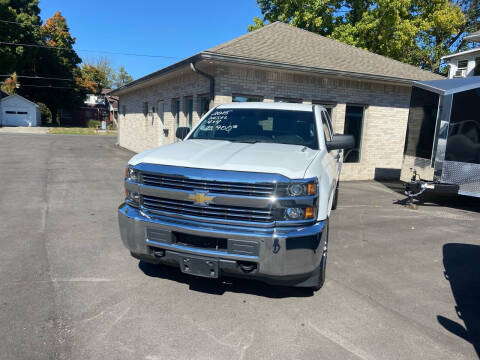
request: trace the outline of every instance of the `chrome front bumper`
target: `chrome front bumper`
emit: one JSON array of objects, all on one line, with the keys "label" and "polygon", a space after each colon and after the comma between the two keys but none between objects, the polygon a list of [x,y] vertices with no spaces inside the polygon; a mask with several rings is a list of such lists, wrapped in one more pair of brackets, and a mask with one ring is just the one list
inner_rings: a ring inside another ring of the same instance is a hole
[{"label": "chrome front bumper", "polygon": [[[179,254],[206,257],[210,257],[219,261],[220,275],[227,274],[260,278],[267,282],[280,282],[289,281],[293,284],[297,284],[308,278],[320,265],[324,244],[321,235],[325,225],[325,221],[317,222],[308,226],[295,227],[255,228],[216,224],[159,216],[152,217],[136,208],[124,203],[118,208],[118,215],[121,237],[124,244],[136,257],[156,263],[169,263],[173,265],[178,265]],[[156,233],[167,233],[172,232],[212,238],[227,239],[229,243],[246,241],[250,244],[255,244],[256,253],[247,255],[229,249],[217,250],[186,246],[169,241],[163,241],[149,238],[149,231]],[[256,270],[249,273],[243,272],[239,265],[243,262],[258,264]],[[157,249],[162,249],[167,256],[159,257],[154,255]]]}]

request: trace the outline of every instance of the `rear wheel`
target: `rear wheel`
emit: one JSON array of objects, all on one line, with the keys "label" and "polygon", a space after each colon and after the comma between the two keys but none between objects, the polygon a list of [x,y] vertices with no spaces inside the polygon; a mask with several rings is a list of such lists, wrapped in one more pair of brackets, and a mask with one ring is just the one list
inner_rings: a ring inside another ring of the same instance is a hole
[{"label": "rear wheel", "polygon": [[337,182],[336,191],[335,189],[334,197],[332,201],[332,210],[335,210],[337,208],[338,200],[339,186],[339,182]]}]

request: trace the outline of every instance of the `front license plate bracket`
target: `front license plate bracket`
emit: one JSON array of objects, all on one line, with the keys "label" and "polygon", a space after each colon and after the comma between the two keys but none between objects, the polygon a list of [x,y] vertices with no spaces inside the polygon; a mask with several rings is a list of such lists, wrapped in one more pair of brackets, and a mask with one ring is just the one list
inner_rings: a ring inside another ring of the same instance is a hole
[{"label": "front license plate bracket", "polygon": [[191,275],[210,278],[218,278],[218,260],[209,258],[188,256],[181,256],[180,267],[182,272]]}]

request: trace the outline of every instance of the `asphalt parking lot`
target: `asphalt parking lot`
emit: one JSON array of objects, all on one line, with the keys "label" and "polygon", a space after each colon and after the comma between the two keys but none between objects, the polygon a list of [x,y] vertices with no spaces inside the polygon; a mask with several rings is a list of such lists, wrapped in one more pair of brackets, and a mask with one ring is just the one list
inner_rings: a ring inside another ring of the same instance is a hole
[{"label": "asphalt parking lot", "polygon": [[271,287],[258,282],[230,279],[223,281],[202,280],[182,275],[179,270],[143,264],[130,257],[119,238],[116,209],[123,199],[123,169],[131,153],[114,146],[115,138],[84,136],[0,134],[0,359],[232,359],[476,359],[480,351],[480,214],[478,204],[456,199],[445,204],[428,203],[415,211],[396,203],[404,197],[394,190],[396,185],[367,182],[342,183],[338,210],[332,215],[326,285],[318,292]]}]

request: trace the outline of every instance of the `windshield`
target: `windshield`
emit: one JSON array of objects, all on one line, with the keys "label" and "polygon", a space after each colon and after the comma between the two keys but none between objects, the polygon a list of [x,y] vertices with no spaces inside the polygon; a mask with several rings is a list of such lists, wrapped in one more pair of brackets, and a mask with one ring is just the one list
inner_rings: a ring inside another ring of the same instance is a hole
[{"label": "windshield", "polygon": [[205,118],[188,139],[196,139],[221,140],[236,142],[245,142],[249,143],[262,142],[302,145],[314,149],[318,149],[317,133],[315,123],[314,113],[310,111],[299,111],[267,109],[219,109],[215,110]]}]

